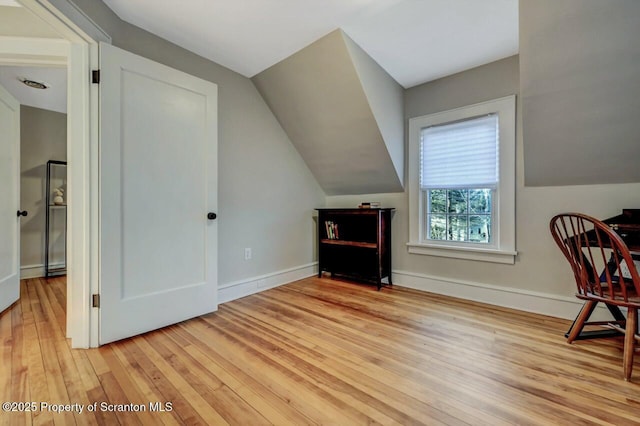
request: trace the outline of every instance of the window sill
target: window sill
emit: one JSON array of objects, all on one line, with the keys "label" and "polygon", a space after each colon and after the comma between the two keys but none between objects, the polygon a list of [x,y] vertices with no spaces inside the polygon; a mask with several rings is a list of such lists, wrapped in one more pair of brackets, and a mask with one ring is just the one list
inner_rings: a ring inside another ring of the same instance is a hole
[{"label": "window sill", "polygon": [[407,243],[409,253],[416,254],[451,258],[507,264],[514,264],[517,251],[464,247],[450,246],[419,243]]}]

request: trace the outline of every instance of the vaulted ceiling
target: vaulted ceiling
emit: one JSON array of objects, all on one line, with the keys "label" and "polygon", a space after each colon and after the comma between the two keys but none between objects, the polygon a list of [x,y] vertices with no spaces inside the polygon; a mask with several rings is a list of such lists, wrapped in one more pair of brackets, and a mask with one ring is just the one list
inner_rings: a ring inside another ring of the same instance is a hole
[{"label": "vaulted ceiling", "polygon": [[516,54],[518,50],[518,0],[244,0],[192,0],[184,1],[162,0],[103,0],[122,19],[246,76],[251,77],[279,62],[339,27],[405,88]]},{"label": "vaulted ceiling", "polygon": [[191,0],[182,2],[150,0],[103,0],[120,18],[251,78],[327,195],[402,191],[404,178],[403,89],[515,54],[518,50],[518,0],[210,0]]},{"label": "vaulted ceiling", "polygon": [[103,0],[120,18],[252,79],[327,195],[402,191],[404,178],[403,89],[518,53],[518,0],[239,0],[191,0],[179,2],[168,0]]}]

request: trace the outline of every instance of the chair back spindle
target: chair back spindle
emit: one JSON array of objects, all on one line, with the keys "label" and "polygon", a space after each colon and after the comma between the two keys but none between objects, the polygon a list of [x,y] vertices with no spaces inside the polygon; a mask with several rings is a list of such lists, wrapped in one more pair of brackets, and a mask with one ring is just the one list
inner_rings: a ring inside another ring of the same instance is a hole
[{"label": "chair back spindle", "polygon": [[601,322],[587,322],[597,303],[605,303],[613,314],[613,308],[623,307],[627,308],[626,318],[620,319],[607,323],[606,326],[624,334],[623,367],[625,381],[631,378],[636,341],[640,339],[638,335],[638,310],[640,306],[640,278],[632,255],[621,237],[600,220],[580,213],[565,213],[554,216],[550,223],[550,231],[555,241],[571,266],[577,287],[576,297],[586,301],[583,307],[567,335],[567,340],[570,344],[576,339],[585,325],[601,325]]},{"label": "chair back spindle", "polygon": [[571,266],[577,286],[577,297],[582,298],[594,298],[600,301],[624,306],[629,303],[629,296],[640,294],[640,278],[633,258],[626,245],[619,235],[607,225],[599,220],[580,213],[567,213],[555,216],[551,221],[550,228],[552,236]]}]

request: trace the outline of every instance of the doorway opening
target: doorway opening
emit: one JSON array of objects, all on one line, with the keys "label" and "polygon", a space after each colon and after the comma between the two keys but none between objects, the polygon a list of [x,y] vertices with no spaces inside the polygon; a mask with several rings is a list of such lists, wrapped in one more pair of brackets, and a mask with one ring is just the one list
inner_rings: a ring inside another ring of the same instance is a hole
[{"label": "doorway opening", "polygon": [[1,66],[0,67],[0,84],[20,102],[20,207],[24,215],[20,219],[20,279],[66,275],[67,257],[66,229],[67,225],[67,205],[68,195],[66,165],[67,159],[67,67]]},{"label": "doorway opening", "polygon": [[[0,66],[63,67],[66,71],[67,90],[66,159],[69,164],[66,183],[53,189],[63,189],[66,197],[64,201],[67,206],[67,236],[64,240],[67,267],[66,284],[66,337],[70,338],[72,347],[85,347],[97,346],[97,321],[92,321],[93,312],[90,305],[91,293],[97,289],[97,268],[92,261],[97,253],[97,239],[91,228],[91,223],[97,223],[97,199],[91,198],[97,191],[97,120],[92,118],[92,94],[92,89],[89,81],[91,65],[97,63],[97,41],[82,28],[94,28],[96,33],[102,32],[84,16],[73,16],[73,21],[66,16],[72,15],[71,4],[65,0],[56,0],[44,2],[40,0],[18,0],[7,6],[0,6],[6,8],[0,16],[12,18],[10,23],[0,17]],[[19,253],[9,253],[2,261],[18,263]],[[33,25],[15,25],[17,15],[32,21]],[[49,31],[54,34],[42,34],[42,31]],[[36,33],[27,33],[31,27]],[[106,35],[97,39],[109,39]],[[19,271],[19,265],[13,267]]]},{"label": "doorway opening", "polygon": [[35,285],[55,286],[56,290],[49,306],[54,306],[54,300],[62,309],[62,314],[66,314],[67,224],[67,201],[68,197],[66,168],[67,158],[67,67],[34,66],[27,65],[0,65],[0,83],[20,104],[19,176],[20,208],[19,238],[20,298],[26,298],[28,304],[34,295],[41,294],[35,291]]}]

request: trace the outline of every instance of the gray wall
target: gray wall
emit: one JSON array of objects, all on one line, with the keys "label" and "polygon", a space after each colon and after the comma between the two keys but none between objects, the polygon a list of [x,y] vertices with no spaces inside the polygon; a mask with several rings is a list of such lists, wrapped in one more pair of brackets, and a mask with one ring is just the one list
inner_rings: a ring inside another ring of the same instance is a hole
[{"label": "gray wall", "polygon": [[[335,30],[285,59],[256,75],[252,79],[327,195],[354,194],[372,192],[393,192],[402,190],[402,168],[394,165],[392,154],[399,160],[403,157],[401,141],[402,88],[383,71],[374,68],[370,62],[363,60],[363,52],[340,30]],[[389,93],[394,96],[385,106],[378,100]],[[387,109],[391,111],[395,109],[389,118],[383,116]],[[383,83],[377,86],[373,84],[376,79]],[[352,57],[352,52],[361,53]]]},{"label": "gray wall", "polygon": [[[304,162],[250,80],[228,69],[194,54],[152,34],[121,20],[99,0],[77,0],[74,2],[112,37],[113,45],[217,84],[219,91],[218,105],[219,111],[219,216],[219,285],[225,284],[307,264],[315,260],[315,250],[313,209],[325,204],[324,194]],[[252,248],[252,260],[244,261],[244,250],[247,246]]]},{"label": "gray wall", "polygon": [[22,105],[20,110],[21,116],[21,202],[20,209],[28,211],[28,216],[21,219],[21,254],[20,261],[24,276],[43,276],[44,272],[46,195],[45,189],[46,173],[46,163],[50,160],[66,161],[67,145],[67,118],[65,114]]},{"label": "gray wall", "polygon": [[638,80],[640,66],[640,0],[537,0],[520,2],[520,44],[522,103],[525,119],[523,123],[525,166],[525,181],[527,185],[553,185],[640,182],[640,168],[637,161],[640,156],[640,86]]},{"label": "gray wall", "polygon": [[343,33],[344,41],[352,59],[368,102],[399,178],[402,186],[404,187],[404,140],[403,117],[404,89],[384,69],[347,35]]},{"label": "gray wall", "polygon": [[[575,286],[569,267],[550,236],[548,229],[549,220],[554,214],[565,211],[579,211],[603,218],[618,214],[623,207],[636,207],[640,205],[640,184],[562,186],[538,188],[524,186],[522,138],[522,121],[527,119],[521,115],[520,101],[517,105],[516,215],[517,257],[515,265],[509,265],[409,254],[406,245],[409,240],[408,194],[374,194],[348,197],[344,196],[328,197],[328,206],[355,207],[361,201],[381,201],[385,207],[393,207],[397,209],[392,220],[393,232],[393,270],[434,277],[449,282],[452,287],[463,282],[502,288],[507,292],[533,293],[569,298],[573,295]],[[405,111],[406,119],[519,93],[519,59],[515,56],[408,89],[405,98]],[[402,279],[394,278],[394,283],[402,285]],[[571,317],[576,312],[568,312],[566,316]]]}]

